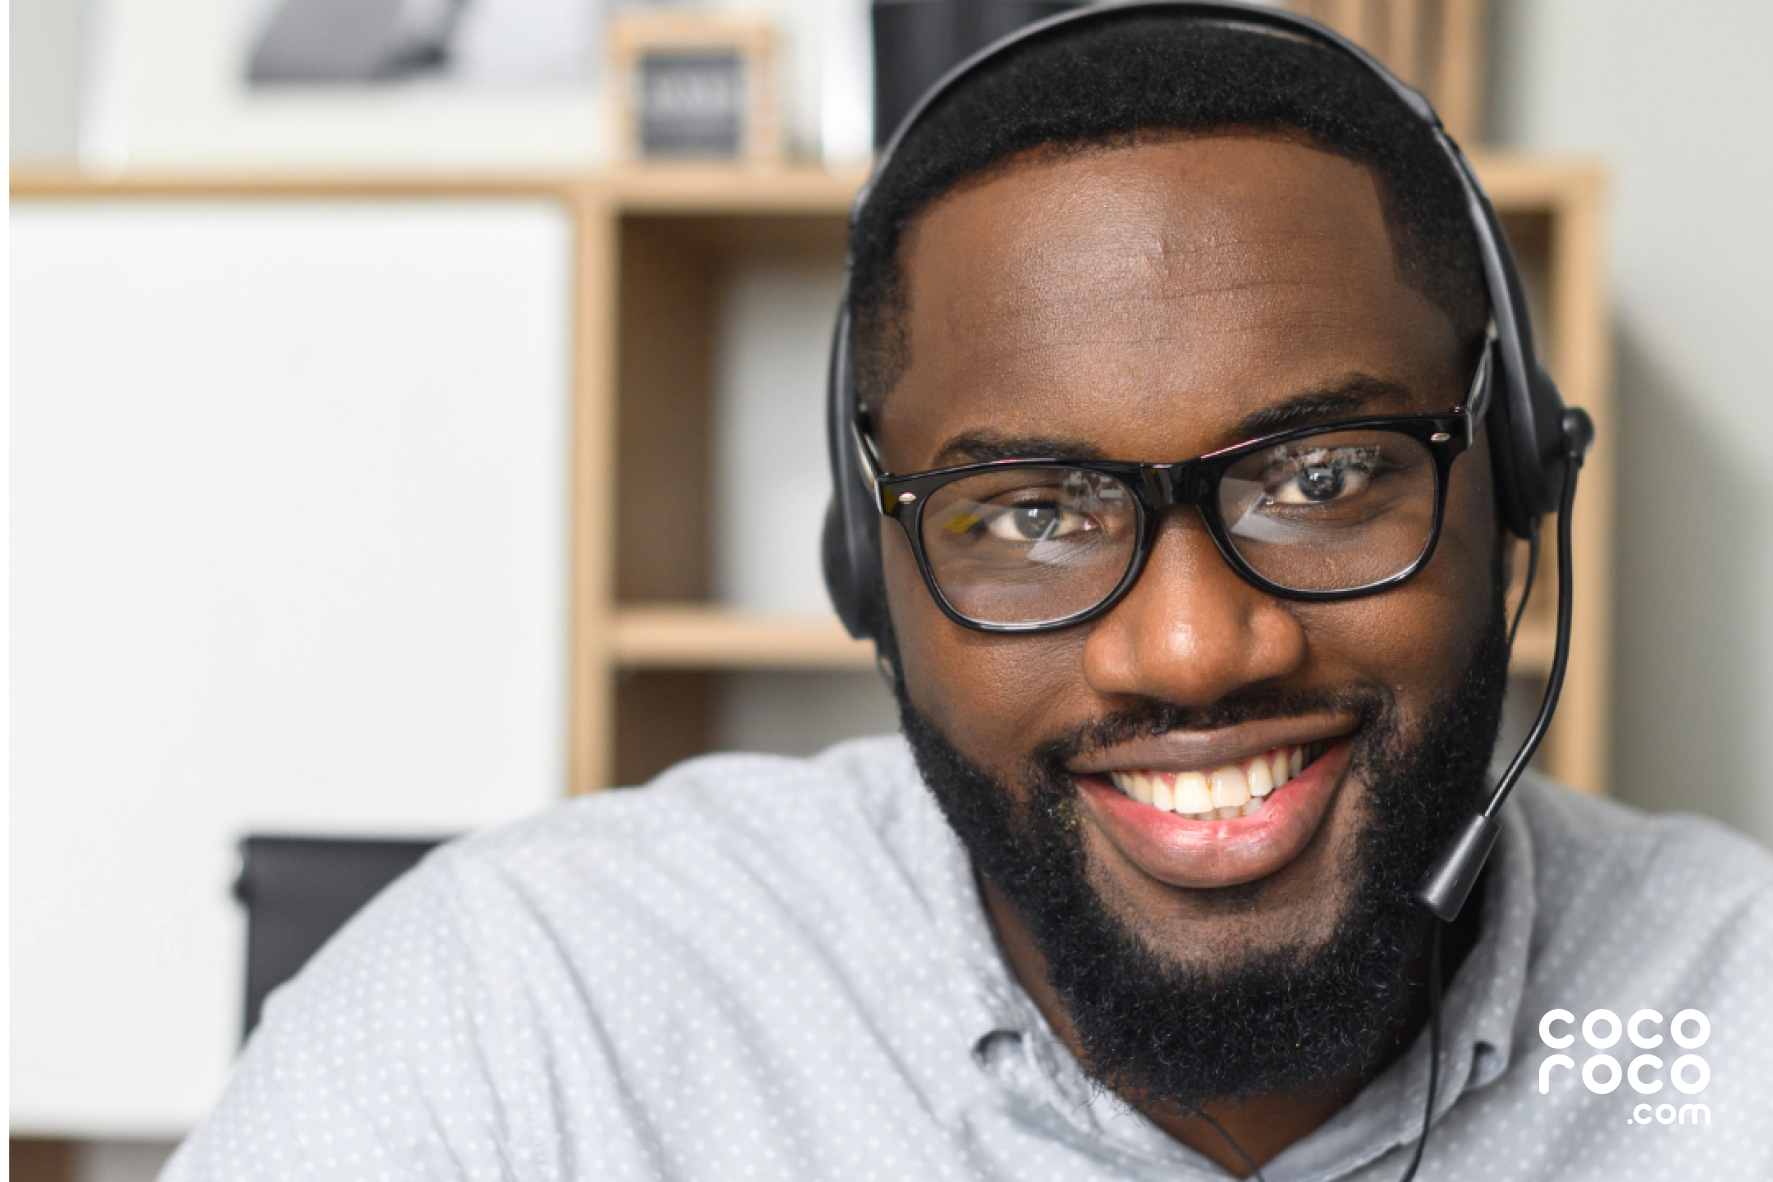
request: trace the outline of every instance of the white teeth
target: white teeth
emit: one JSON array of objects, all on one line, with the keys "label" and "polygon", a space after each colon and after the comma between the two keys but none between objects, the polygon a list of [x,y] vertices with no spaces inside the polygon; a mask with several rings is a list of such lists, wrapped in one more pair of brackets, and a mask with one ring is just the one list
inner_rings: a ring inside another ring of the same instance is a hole
[{"label": "white teeth", "polygon": [[1206,778],[1199,772],[1185,772],[1177,775],[1174,786],[1174,811],[1179,814],[1198,814],[1210,812],[1214,808]]},{"label": "white teeth", "polygon": [[1173,777],[1160,773],[1151,776],[1152,788],[1152,806],[1165,811],[1174,811],[1174,796]]},{"label": "white teeth", "polygon": [[1251,762],[1248,773],[1248,789],[1251,796],[1258,798],[1267,796],[1275,786],[1270,765],[1266,760],[1259,758]]},{"label": "white teeth", "polygon": [[1214,807],[1220,809],[1231,807],[1239,809],[1251,799],[1249,782],[1242,769],[1234,765],[1217,769],[1212,773],[1211,796]]},{"label": "white teeth", "polygon": [[1225,819],[1250,815],[1259,810],[1273,791],[1299,775],[1315,756],[1320,744],[1282,747],[1265,756],[1256,757],[1241,765],[1227,765],[1208,772],[1120,771],[1109,773],[1109,778],[1122,793],[1141,803],[1193,819]]}]

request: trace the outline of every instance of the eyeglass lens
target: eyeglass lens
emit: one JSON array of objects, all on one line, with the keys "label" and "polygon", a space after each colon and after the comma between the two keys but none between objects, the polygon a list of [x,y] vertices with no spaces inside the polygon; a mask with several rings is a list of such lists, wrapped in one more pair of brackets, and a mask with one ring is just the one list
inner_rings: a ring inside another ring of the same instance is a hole
[{"label": "eyeglass lens", "polygon": [[[1437,468],[1428,447],[1410,435],[1384,429],[1325,432],[1288,441],[1242,457],[1221,475],[1216,505],[1230,545],[1258,576],[1287,591],[1340,591],[1377,583],[1406,570],[1418,560],[1432,539],[1437,497]],[[922,516],[921,541],[932,576],[950,606],[968,619],[987,624],[1031,625],[1063,619],[1094,608],[1110,596],[1137,557],[1140,519],[1134,494],[1114,476],[1057,465],[990,470],[954,480],[929,494]]]},{"label": "eyeglass lens", "polygon": [[930,569],[945,598],[960,614],[983,623],[1026,624],[1060,619],[1098,604],[1113,591],[1136,555],[1139,527],[1137,505],[1130,490],[1113,477],[1077,469],[1031,467],[985,472],[953,481],[930,494],[922,519],[922,541]]}]

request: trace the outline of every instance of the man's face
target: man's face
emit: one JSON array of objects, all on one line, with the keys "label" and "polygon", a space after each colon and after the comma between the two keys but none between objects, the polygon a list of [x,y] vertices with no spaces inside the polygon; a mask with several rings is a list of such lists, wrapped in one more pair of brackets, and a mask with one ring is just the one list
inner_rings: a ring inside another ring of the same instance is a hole
[{"label": "man's face", "polygon": [[[1168,512],[1140,581],[1114,609],[1089,624],[1033,636],[987,635],[958,627],[935,607],[899,529],[882,529],[887,591],[907,700],[957,758],[1028,810],[1076,849],[1095,902],[1159,964],[1212,981],[1254,964],[1280,965],[1332,944],[1373,879],[1370,848],[1385,769],[1431,793],[1433,768],[1399,772],[1437,732],[1475,662],[1493,663],[1497,543],[1487,456],[1481,444],[1454,465],[1444,529],[1434,559],[1405,586],[1357,600],[1312,604],[1277,599],[1247,584],[1224,562],[1193,509]],[[1374,176],[1358,164],[1283,136],[1242,135],[1154,140],[1125,148],[1038,153],[952,192],[920,217],[902,247],[911,358],[876,419],[885,464],[902,474],[1015,452],[1177,462],[1246,440],[1262,412],[1316,397],[1328,419],[1360,414],[1444,411],[1463,401],[1470,374],[1448,317],[1399,277]],[[1115,786],[1135,773],[1212,772],[1304,745],[1323,756],[1249,818],[1191,822],[1131,799]],[[1487,703],[1470,720],[1486,751],[1495,725]]]}]

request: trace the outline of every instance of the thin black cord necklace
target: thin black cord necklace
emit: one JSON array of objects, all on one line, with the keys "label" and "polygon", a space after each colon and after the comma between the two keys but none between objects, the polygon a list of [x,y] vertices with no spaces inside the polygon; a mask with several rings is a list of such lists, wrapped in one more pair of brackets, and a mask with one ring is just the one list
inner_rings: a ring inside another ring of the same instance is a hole
[{"label": "thin black cord necklace", "polygon": [[[1430,1045],[1431,1061],[1422,1131],[1417,1139],[1410,1163],[1398,1182],[1412,1182],[1423,1155],[1435,1102],[1441,1045],[1441,976],[1442,922],[1436,921],[1432,930],[1429,973]],[[1193,1112],[1213,1128],[1243,1162],[1255,1182],[1266,1182],[1264,1175],[1248,1154],[1223,1126],[1199,1107],[1194,1107]]]}]

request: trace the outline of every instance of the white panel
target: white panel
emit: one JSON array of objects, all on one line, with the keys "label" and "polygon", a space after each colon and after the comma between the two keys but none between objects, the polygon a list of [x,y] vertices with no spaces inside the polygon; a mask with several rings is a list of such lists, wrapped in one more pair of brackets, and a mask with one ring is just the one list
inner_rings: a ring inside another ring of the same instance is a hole
[{"label": "white panel", "polygon": [[543,202],[168,203],[18,204],[12,214],[12,1130],[145,1137],[181,1134],[212,1104],[236,1044],[242,991],[242,921],[228,895],[237,837],[249,830],[443,834],[534,811],[563,786],[570,223]]},{"label": "white panel", "polygon": [[750,609],[790,613],[830,613],[819,564],[819,538],[830,488],[825,430],[824,394],[828,346],[842,286],[841,263],[785,260],[756,261],[735,270],[723,291],[717,342],[714,436],[718,447],[715,497],[716,589],[721,601]]}]

